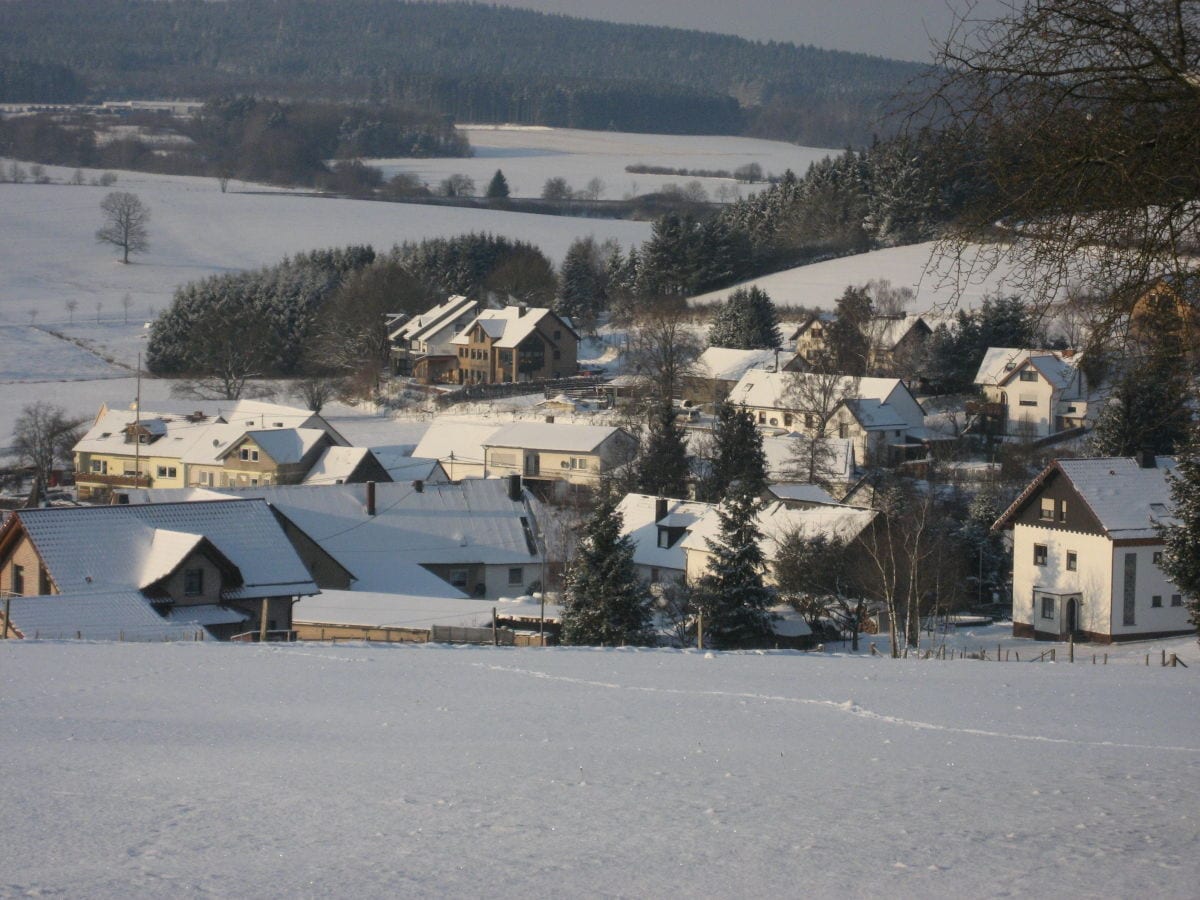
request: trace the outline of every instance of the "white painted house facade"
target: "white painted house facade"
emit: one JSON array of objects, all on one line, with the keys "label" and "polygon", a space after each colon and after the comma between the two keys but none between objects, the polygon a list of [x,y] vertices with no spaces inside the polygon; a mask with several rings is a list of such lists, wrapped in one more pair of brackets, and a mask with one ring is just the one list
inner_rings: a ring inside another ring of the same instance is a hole
[{"label": "white painted house facade", "polygon": [[1194,633],[1183,596],[1160,568],[1164,546],[1158,528],[1171,522],[1168,473],[1176,463],[1168,457],[1057,459],[1039,475],[993,526],[1013,529],[1013,635],[1050,640],[1078,639],[1106,643]]}]

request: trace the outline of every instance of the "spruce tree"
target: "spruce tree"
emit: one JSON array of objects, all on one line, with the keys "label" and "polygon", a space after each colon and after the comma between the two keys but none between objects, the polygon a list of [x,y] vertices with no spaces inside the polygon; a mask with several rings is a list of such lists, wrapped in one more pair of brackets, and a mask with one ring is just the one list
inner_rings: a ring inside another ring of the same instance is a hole
[{"label": "spruce tree", "polygon": [[509,198],[510,190],[506,179],[501,170],[497,169],[488,186],[486,192],[486,198],[493,200]]},{"label": "spruce tree", "polygon": [[714,317],[708,336],[709,346],[739,349],[771,349],[779,346],[782,342],[776,310],[768,294],[759,288],[753,287],[749,289],[740,288],[732,292]]},{"label": "spruce tree", "polygon": [[761,433],[757,429],[750,414],[728,403],[718,404],[712,435],[713,453],[709,470],[699,486],[697,498],[707,502],[720,502],[731,485],[737,484],[739,488],[760,496],[767,486],[766,460]]},{"label": "spruce tree", "polygon": [[1200,424],[1192,424],[1187,442],[1180,450],[1176,470],[1168,474],[1172,500],[1172,517],[1176,523],[1161,529],[1165,545],[1162,569],[1185,596],[1191,613],[1190,620],[1200,633]]},{"label": "spruce tree", "polygon": [[707,541],[711,555],[708,572],[697,582],[693,603],[702,614],[705,643],[718,649],[763,646],[769,642],[771,634],[773,592],[764,583],[765,559],[760,544],[762,535],[758,527],[757,518],[763,503],[756,493],[735,486],[717,511],[720,524],[720,539]]},{"label": "spruce tree", "polygon": [[680,499],[685,499],[688,495],[689,469],[686,452],[686,442],[684,432],[677,420],[674,407],[667,401],[655,403],[651,412],[644,443],[633,465],[636,473],[635,489],[641,493]]},{"label": "spruce tree", "polygon": [[579,542],[577,555],[570,563],[565,574],[562,617],[562,642],[575,645],[653,645],[656,641],[651,612],[652,597],[637,576],[633,559],[634,545],[630,538],[621,534],[622,515],[615,509],[615,496],[606,492],[587,523]]}]

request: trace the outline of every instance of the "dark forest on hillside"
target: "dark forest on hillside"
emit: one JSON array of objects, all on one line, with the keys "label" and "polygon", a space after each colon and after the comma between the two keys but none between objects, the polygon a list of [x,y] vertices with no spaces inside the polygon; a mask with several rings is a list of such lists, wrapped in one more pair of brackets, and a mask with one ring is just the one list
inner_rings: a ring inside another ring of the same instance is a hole
[{"label": "dark forest on hillside", "polygon": [[374,0],[244,0],[222,4],[197,0],[14,0],[0,4],[0,98],[8,102],[161,97],[204,99],[233,94],[389,102],[466,121],[520,123],[570,127],[680,133],[743,133],[821,146],[867,145],[874,133],[887,131],[880,118],[890,99],[921,68],[913,64],[783,43],[763,43],[697,31],[606,23],[475,4],[429,4]]}]

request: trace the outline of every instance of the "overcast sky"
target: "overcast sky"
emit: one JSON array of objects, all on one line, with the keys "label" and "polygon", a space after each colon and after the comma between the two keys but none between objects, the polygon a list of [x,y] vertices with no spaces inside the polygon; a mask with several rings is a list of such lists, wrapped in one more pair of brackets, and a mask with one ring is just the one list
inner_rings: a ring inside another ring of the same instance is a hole
[{"label": "overcast sky", "polygon": [[[497,4],[595,19],[696,29],[733,34],[756,40],[776,40],[917,61],[930,61],[930,36],[943,39],[949,31],[955,10],[962,10],[970,0],[648,0],[489,0]],[[1003,0],[978,0],[976,8],[990,14],[1001,7]]]}]

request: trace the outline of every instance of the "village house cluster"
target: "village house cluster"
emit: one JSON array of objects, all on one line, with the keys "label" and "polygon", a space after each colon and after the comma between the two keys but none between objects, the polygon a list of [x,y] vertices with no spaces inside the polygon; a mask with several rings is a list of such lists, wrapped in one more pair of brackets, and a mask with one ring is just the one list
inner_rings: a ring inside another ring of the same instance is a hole
[{"label": "village house cluster", "polygon": [[[482,403],[519,383],[546,393],[524,418],[436,416],[414,447],[357,448],[318,412],[259,401],[102,406],[73,450],[77,502],[58,509],[33,503],[7,513],[0,531],[0,590],[5,637],[284,639],[544,643],[553,640],[559,625],[558,588],[589,497],[629,468],[643,437],[636,419],[617,415],[645,392],[637,372],[578,380],[580,336],[570,321],[549,310],[516,305],[498,308],[457,295],[417,316],[388,318],[394,377],[438,392],[471,389]],[[787,349],[707,348],[681,378],[673,401],[686,436],[693,480],[702,479],[713,411],[723,403],[747,415],[762,439],[768,484],[756,519],[769,585],[775,582],[779,549],[790,536],[835,540],[863,553],[887,515],[873,507],[870,473],[891,469],[917,473],[959,436],[946,419],[995,441],[1017,439],[1053,445],[1093,426],[1107,396],[1103,386],[1089,385],[1076,352],[1025,347],[990,347],[974,379],[979,398],[938,418],[917,400],[918,378],[826,375],[811,365],[826,353],[830,315],[811,316],[792,331]],[[1167,476],[1175,461],[1144,454],[1140,458],[1058,459],[1035,478],[993,525],[1011,537],[1012,628],[1017,636],[1106,642],[1185,633],[1191,630],[1184,600],[1163,573],[1161,527],[1172,522]],[[617,506],[640,579],[660,595],[697,582],[710,570],[721,504],[630,491]],[[899,315],[872,319],[868,354],[875,372],[909,368],[933,333],[934,318]],[[777,646],[806,646],[816,639],[804,618],[782,604],[774,609]],[[796,455],[801,440],[820,445],[820,483],[799,477]]]}]

